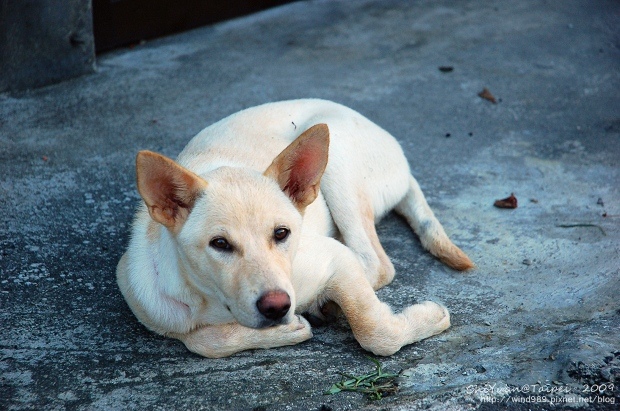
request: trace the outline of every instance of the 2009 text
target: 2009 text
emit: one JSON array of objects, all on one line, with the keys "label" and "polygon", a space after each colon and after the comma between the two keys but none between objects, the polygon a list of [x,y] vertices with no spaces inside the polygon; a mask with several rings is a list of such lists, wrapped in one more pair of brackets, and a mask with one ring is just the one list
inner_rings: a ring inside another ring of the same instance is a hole
[{"label": "2009 text", "polygon": [[607,392],[614,392],[615,386],[613,383],[604,383],[600,384],[595,384],[591,385],[583,384],[583,388],[582,393],[599,393],[601,394]]}]

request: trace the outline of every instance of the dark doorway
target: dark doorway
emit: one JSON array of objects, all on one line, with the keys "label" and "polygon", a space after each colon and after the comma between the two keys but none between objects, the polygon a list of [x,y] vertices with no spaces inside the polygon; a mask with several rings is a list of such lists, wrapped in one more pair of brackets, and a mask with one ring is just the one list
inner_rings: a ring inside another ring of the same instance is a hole
[{"label": "dark doorway", "polygon": [[137,43],[144,40],[179,32],[212,23],[248,14],[264,9],[295,1],[293,0],[93,0],[93,22],[96,54],[112,49]]}]

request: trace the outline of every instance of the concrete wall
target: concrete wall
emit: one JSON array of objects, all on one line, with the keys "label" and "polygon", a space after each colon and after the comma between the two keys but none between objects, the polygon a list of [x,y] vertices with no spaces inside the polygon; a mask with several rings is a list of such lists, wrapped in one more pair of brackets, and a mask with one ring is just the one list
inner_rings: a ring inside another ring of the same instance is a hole
[{"label": "concrete wall", "polygon": [[95,61],[91,4],[91,0],[0,0],[0,91],[14,91],[43,86],[94,71]]}]

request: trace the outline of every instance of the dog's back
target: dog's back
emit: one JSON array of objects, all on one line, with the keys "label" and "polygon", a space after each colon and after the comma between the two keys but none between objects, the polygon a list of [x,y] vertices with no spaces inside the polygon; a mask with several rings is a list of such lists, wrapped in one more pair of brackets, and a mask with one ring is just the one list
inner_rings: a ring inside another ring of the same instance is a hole
[{"label": "dog's back", "polygon": [[304,99],[264,104],[238,112],[208,127],[195,136],[176,159],[180,164],[200,175],[222,166],[247,167],[263,172],[275,157],[303,131],[318,123],[325,123],[329,126],[330,141],[328,166],[322,178],[321,189],[324,193],[341,192],[343,184],[354,186],[356,191],[363,190],[371,199],[373,213],[380,217],[393,208],[404,195],[408,188],[409,169],[407,161],[398,142],[387,132],[354,110],[330,101],[315,99]]}]

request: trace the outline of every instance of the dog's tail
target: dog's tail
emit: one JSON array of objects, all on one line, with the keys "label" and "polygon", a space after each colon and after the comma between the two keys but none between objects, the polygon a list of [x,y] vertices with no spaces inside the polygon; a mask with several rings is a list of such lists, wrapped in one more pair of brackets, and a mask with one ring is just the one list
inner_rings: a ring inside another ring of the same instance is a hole
[{"label": "dog's tail", "polygon": [[404,216],[414,231],[419,237],[424,248],[447,265],[457,270],[466,270],[476,267],[466,254],[450,241],[442,226],[428,205],[426,200],[416,180],[411,175],[409,191],[403,199],[396,207],[396,211],[403,216]]}]

